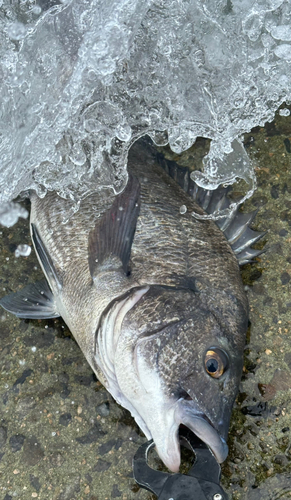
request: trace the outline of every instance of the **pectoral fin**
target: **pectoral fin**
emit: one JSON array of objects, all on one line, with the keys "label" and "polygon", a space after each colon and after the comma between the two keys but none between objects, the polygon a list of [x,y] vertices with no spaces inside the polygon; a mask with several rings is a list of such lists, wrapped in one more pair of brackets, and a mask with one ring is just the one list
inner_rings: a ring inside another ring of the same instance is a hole
[{"label": "pectoral fin", "polygon": [[48,252],[40,236],[35,224],[31,224],[32,237],[35,248],[44,271],[49,281],[54,281],[58,289],[62,289],[62,281],[55,268]]},{"label": "pectoral fin", "polygon": [[6,310],[21,318],[38,319],[46,319],[59,317],[60,315],[57,311],[57,309],[54,297],[45,279],[34,284],[30,284],[18,292],[7,295],[0,300],[0,305]]},{"label": "pectoral fin", "polygon": [[101,268],[105,267],[109,270],[117,269],[120,266],[127,275],[132,243],[133,240],[140,208],[140,185],[138,180],[129,173],[128,183],[123,192],[116,197],[111,207],[97,223],[95,227],[89,234],[88,253],[89,268],[92,277],[96,276]]}]

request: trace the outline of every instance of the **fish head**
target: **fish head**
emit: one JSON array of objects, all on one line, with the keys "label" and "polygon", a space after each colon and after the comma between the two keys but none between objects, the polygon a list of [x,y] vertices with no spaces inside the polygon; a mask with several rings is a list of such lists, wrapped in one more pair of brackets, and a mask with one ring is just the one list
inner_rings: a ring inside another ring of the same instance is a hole
[{"label": "fish head", "polygon": [[[173,290],[156,286],[151,288],[127,314],[123,322],[118,354],[122,356],[123,362],[117,375],[120,388],[135,409],[132,413],[148,438],[153,438],[158,454],[167,467],[175,473],[179,470],[180,462],[179,425],[185,425],[210,447],[218,461],[222,462],[228,454],[228,448],[226,442],[232,408],[238,390],[243,364],[243,354],[247,321],[244,306],[237,301],[233,309],[236,321],[232,318],[230,322],[235,331],[230,331],[226,317],[219,317],[217,311],[210,311],[199,295],[190,290]],[[224,312],[229,309],[229,305],[222,308]],[[127,368],[131,362],[132,372]]]}]

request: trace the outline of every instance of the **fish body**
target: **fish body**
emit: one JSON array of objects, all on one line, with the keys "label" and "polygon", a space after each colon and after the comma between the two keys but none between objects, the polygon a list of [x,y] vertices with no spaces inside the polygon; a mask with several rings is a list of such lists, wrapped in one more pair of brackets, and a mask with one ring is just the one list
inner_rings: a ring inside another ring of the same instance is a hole
[{"label": "fish body", "polygon": [[[231,412],[241,375],[246,331],[248,322],[248,305],[240,274],[238,261],[225,235],[212,220],[199,220],[192,216],[192,212],[203,214],[203,209],[161,167],[148,147],[138,144],[132,148],[129,160],[129,174],[127,186],[117,197],[111,190],[99,190],[82,201],[79,210],[64,224],[70,208],[70,201],[62,199],[55,193],[48,193],[42,200],[32,193],[30,222],[33,242],[49,286],[42,282],[1,300],[0,305],[21,317],[51,317],[62,316],[98,378],[118,402],[130,411],[149,440],[153,437],[159,456],[172,471],[177,471],[180,463],[178,431],[180,424],[186,425],[208,444],[219,461],[223,461],[227,454],[226,440]],[[186,213],[180,214],[181,205],[187,208]],[[251,231],[244,220],[244,230]],[[231,235],[238,231],[236,223]]]}]

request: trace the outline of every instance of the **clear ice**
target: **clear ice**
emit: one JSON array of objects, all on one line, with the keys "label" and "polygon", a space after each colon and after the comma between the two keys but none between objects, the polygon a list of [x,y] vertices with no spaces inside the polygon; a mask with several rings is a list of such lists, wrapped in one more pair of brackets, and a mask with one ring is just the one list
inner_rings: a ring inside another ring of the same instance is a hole
[{"label": "clear ice", "polygon": [[19,244],[16,249],[14,253],[17,258],[20,256],[22,256],[26,257],[30,255],[31,251],[31,246],[30,246],[26,244]]},{"label": "clear ice", "polygon": [[205,159],[204,172],[193,175],[200,185],[214,189],[219,183],[232,183],[236,177],[244,179],[253,190],[254,173],[242,144],[242,135],[253,127],[272,120],[280,104],[291,100],[291,5],[289,0],[94,0],[22,0],[18,2],[0,0],[0,90],[1,94],[0,149],[1,166],[0,187],[1,212],[9,211],[9,202],[21,192],[33,188],[43,197],[47,190],[57,190],[61,196],[72,199],[76,211],[80,199],[90,193],[92,185],[111,186],[118,192],[125,185],[128,150],[135,140],[147,133],[157,145],[169,144],[173,151],[179,153],[190,147],[199,135],[212,139],[209,153]]}]

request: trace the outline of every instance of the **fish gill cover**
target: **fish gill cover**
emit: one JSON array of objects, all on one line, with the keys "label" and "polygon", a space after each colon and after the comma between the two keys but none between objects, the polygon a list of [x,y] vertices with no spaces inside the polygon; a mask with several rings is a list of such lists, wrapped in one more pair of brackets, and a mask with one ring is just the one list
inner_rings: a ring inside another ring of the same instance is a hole
[{"label": "fish gill cover", "polygon": [[41,197],[49,190],[57,190],[61,196],[73,198],[77,210],[80,199],[90,193],[93,179],[100,186],[113,186],[117,193],[123,188],[126,178],[127,152],[136,139],[148,133],[157,145],[169,145],[173,151],[179,153],[190,147],[198,135],[212,139],[209,153],[205,158],[204,173],[195,173],[195,179],[202,186],[214,188],[221,182],[232,183],[237,176],[248,182],[250,195],[254,185],[254,173],[240,139],[243,133],[272,119],[279,105],[291,99],[291,3],[287,0],[182,0],[38,0],[20,0],[16,2],[0,0],[0,93],[1,97],[0,146],[1,169],[0,184],[0,219],[9,226],[17,219],[16,205],[8,203],[22,191],[33,187]]}]

